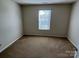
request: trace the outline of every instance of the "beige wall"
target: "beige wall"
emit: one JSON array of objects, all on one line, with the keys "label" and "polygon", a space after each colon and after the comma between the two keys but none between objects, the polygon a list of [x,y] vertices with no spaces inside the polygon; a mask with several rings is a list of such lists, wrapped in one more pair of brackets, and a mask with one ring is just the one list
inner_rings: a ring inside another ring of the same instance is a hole
[{"label": "beige wall", "polygon": [[10,44],[14,42],[14,41],[22,36],[22,28],[21,17],[19,5],[10,0],[0,0],[0,44],[1,44],[0,48],[0,52],[1,52],[10,45],[12,45]]},{"label": "beige wall", "polygon": [[[77,47],[77,48],[79,52],[79,1],[77,1],[73,6],[73,10],[72,11],[70,24],[69,29],[68,37],[71,42]],[[79,53],[78,51],[78,56],[76,57],[79,57]]]},{"label": "beige wall", "polygon": [[[60,4],[56,4],[58,5],[23,5],[22,8],[23,18],[24,30],[24,34],[27,35],[39,35],[52,36],[66,37],[67,33],[69,19],[71,10],[71,6],[73,5]],[[40,10],[41,9],[51,9],[52,11],[51,27],[50,31],[39,31],[37,25],[38,27],[38,10]]]}]

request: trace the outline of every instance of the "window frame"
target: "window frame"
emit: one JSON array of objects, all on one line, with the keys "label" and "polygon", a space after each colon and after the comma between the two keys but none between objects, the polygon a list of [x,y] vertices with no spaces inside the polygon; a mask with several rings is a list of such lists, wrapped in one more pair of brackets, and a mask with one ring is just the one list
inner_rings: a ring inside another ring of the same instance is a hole
[{"label": "window frame", "polygon": [[[52,9],[39,9],[38,12],[38,20],[37,18],[38,22],[37,21],[38,25],[38,27],[37,25],[38,30],[43,31],[50,31],[51,30],[51,26],[52,14]],[[50,10],[51,14],[50,12],[50,22],[49,29],[39,29],[39,11],[41,10]]]}]

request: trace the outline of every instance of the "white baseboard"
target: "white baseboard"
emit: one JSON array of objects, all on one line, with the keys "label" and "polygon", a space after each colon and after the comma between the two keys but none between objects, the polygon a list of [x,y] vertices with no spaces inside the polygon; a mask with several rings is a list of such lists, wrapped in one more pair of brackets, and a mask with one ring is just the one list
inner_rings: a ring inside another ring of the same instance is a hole
[{"label": "white baseboard", "polygon": [[78,58],[77,57],[78,52],[76,50],[75,53],[74,58]]},{"label": "white baseboard", "polygon": [[[77,50],[78,50],[75,43],[74,43],[70,37],[67,37],[70,42],[74,45]],[[75,51],[74,58],[77,58],[77,55],[78,51]]]},{"label": "white baseboard", "polygon": [[0,53],[10,46],[16,41],[24,35],[22,35],[15,40],[10,43],[0,50]]},{"label": "white baseboard", "polygon": [[70,42],[77,48],[75,43],[74,43],[70,37],[67,37]]}]

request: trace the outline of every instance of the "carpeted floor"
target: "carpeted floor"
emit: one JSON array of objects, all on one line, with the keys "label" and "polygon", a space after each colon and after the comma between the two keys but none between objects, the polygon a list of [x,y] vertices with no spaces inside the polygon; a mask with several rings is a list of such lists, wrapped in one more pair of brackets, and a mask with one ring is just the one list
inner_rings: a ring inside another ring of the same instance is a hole
[{"label": "carpeted floor", "polygon": [[0,52],[0,57],[4,58],[2,57],[7,58],[30,58],[28,57],[33,58],[73,58],[74,57],[74,53],[75,49],[73,45],[65,38],[61,38],[51,37],[47,37],[33,36],[23,36],[22,38],[18,40],[8,48],[6,50],[1,53]]}]

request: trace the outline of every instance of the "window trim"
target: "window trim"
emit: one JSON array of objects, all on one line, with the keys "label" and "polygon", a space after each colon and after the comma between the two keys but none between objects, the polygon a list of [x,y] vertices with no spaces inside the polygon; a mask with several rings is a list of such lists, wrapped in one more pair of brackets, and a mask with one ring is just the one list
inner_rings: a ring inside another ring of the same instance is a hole
[{"label": "window trim", "polygon": [[[38,25],[38,27],[37,25],[38,30],[43,31],[47,31],[51,30],[51,26],[52,14],[52,9],[39,9],[38,12],[38,23],[37,21]],[[49,29],[39,29],[39,11],[41,10],[50,10],[51,14],[50,12],[50,25]]]}]

